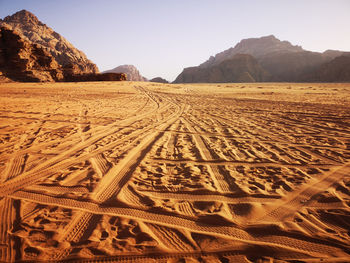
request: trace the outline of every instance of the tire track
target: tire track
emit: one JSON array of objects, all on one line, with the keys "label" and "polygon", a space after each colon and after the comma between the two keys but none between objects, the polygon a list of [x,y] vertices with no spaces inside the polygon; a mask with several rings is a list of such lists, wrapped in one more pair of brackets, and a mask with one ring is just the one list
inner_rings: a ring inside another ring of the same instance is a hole
[{"label": "tire track", "polygon": [[[138,140],[137,136],[144,135],[145,132],[150,132],[155,126],[159,127],[159,124],[154,124],[151,126],[146,126],[141,129],[137,129],[133,132],[127,135],[121,139],[117,141],[110,143],[102,148],[97,149],[89,153],[86,153],[73,159],[67,158],[74,155],[78,152],[84,150],[91,145],[97,141],[106,136],[98,136],[98,138],[90,138],[86,140],[84,144],[79,144],[71,149],[65,152],[46,161],[29,171],[23,173],[9,181],[0,185],[0,196],[5,195],[12,192],[17,190],[29,184],[34,183],[39,180],[49,176],[53,173],[60,169],[63,169],[75,163],[89,159],[90,157],[108,150],[124,143],[128,141],[130,146],[130,139],[135,138],[134,141]],[[106,134],[104,135],[113,133],[109,131],[104,133]]]},{"label": "tire track", "polygon": [[[160,137],[164,135],[164,132],[152,132],[146,135],[145,135],[141,142],[126,155],[116,166],[112,167],[108,173],[103,177],[99,185],[99,189],[93,194],[93,198],[101,202],[105,201],[113,195],[117,196],[122,187],[126,184],[132,175],[137,166],[150,150],[153,145]],[[163,124],[159,126],[160,130],[165,129],[174,123],[182,113],[184,109],[180,108],[170,119],[163,121]]]},{"label": "tire track", "polygon": [[[59,242],[69,242],[69,243],[73,242],[77,243],[84,234],[84,233],[87,229],[90,221],[94,214],[84,211],[78,211],[76,216],[73,217],[73,221],[72,219],[69,224],[65,227],[65,231],[63,235],[60,236]],[[68,247],[61,250],[58,250],[56,253],[52,254],[50,260],[59,260],[65,258],[70,254],[73,249],[72,247]]]},{"label": "tire track", "polygon": [[273,221],[274,222],[278,222],[286,220],[289,217],[294,215],[302,206],[307,206],[309,201],[312,202],[312,197],[319,193],[324,191],[332,185],[337,182],[342,178],[349,173],[350,167],[350,162],[340,167],[335,168],[334,170],[327,173],[322,177],[318,179],[314,179],[314,182],[310,181],[307,185],[298,190],[293,192],[276,205],[267,211],[265,215],[254,220],[256,222],[262,221],[267,222]]},{"label": "tire track", "polygon": [[6,197],[0,201],[1,214],[0,219],[1,217],[0,224],[0,261],[3,262],[13,262],[15,259],[15,252],[13,248],[13,241],[10,234],[10,229],[12,228],[14,219],[15,219],[12,199]]},{"label": "tire track", "polygon": [[7,167],[4,172],[5,174],[4,178],[6,178],[5,181],[9,180],[15,177],[23,172],[28,158],[28,154],[23,154],[25,155],[18,155],[12,158],[11,159],[8,163]]},{"label": "tire track", "polygon": [[273,195],[257,197],[251,196],[239,196],[241,195],[234,196],[234,194],[230,195],[220,194],[216,193],[210,194],[211,193],[205,194],[193,192],[195,193],[187,193],[165,192],[151,191],[140,189],[134,189],[138,192],[142,194],[153,198],[164,199],[184,200],[195,201],[218,201],[233,204],[243,202],[254,202],[265,203],[274,202],[278,199],[280,199],[280,195]]},{"label": "tire track", "polygon": [[[71,136],[60,141],[60,146],[66,142],[69,144],[64,146],[69,150],[66,150],[62,153],[42,163],[36,167],[31,170],[31,172],[37,172],[41,170],[46,169],[57,163],[62,160],[66,159],[67,157],[71,156],[80,151],[95,143],[103,138],[112,134],[119,131],[120,127],[127,127],[131,126],[133,122],[149,117],[150,112],[146,112],[138,115],[128,116],[127,118],[116,123],[115,122],[109,125],[95,128],[91,131],[94,135],[87,140],[82,142],[76,141],[83,135],[79,132]],[[30,149],[20,150],[16,154],[24,154],[34,150],[38,150],[49,145],[57,143],[55,142],[48,143],[42,143],[39,145]],[[22,145],[28,135],[22,136],[21,140],[17,145]],[[0,186],[1,189],[1,183]]]},{"label": "tire track", "polygon": [[[232,180],[225,180],[224,175],[220,171],[218,166],[207,165],[208,172],[211,176],[217,191],[221,193],[225,193],[240,192],[240,190],[237,185],[234,184]],[[187,128],[190,132],[195,133],[192,136],[196,146],[200,154],[204,160],[212,160],[213,156],[212,155],[203,141],[200,135],[195,134],[196,130],[191,126],[189,122],[182,117],[182,120]],[[233,219],[231,210],[227,203],[223,201],[222,205],[222,209],[227,217],[231,220]],[[231,183],[230,185],[227,183]],[[228,179],[230,178],[225,178]]]},{"label": "tire track", "polygon": [[298,163],[284,164],[272,162],[260,162],[238,161],[229,161],[220,159],[204,160],[180,159],[172,160],[174,159],[157,158],[153,158],[149,160],[160,163],[179,164],[189,164],[200,165],[223,166],[227,165],[234,166],[238,166],[261,167],[265,166],[272,167],[281,167],[294,168],[298,167],[309,168],[314,168],[314,167],[318,168],[322,167],[323,168],[328,169],[341,166],[341,164],[336,165],[326,164],[300,164]]},{"label": "tire track", "polygon": [[153,235],[158,242],[164,245],[162,247],[166,247],[168,251],[176,252],[180,252],[187,251],[185,252],[194,251],[194,248],[195,249],[186,238],[179,230],[173,229],[159,225],[150,223],[146,223],[145,225],[152,231]]},{"label": "tire track", "polygon": [[[208,164],[207,167],[208,167],[208,171],[212,176],[213,181],[216,188],[220,193],[231,192],[229,193],[236,192],[239,190],[238,186],[234,184],[228,184],[224,177],[219,170],[220,169],[216,166]],[[200,135],[196,134],[195,130],[186,119],[182,118],[182,120],[189,131],[193,133],[193,139],[201,156],[204,161],[212,160],[214,159]]]},{"label": "tire track", "polygon": [[284,248],[293,251],[301,252],[311,256],[329,255],[335,253],[350,253],[350,246],[335,240],[327,239],[329,240],[308,237],[295,233],[290,233],[274,228],[264,230],[264,227],[258,226],[248,226],[245,230],[233,225],[227,225],[223,222],[217,222],[209,224],[204,221],[199,220],[195,221],[174,215],[161,214],[157,214],[144,210],[139,210],[134,208],[114,207],[102,207],[95,203],[63,198],[55,198],[50,196],[22,191],[19,191],[11,195],[12,198],[26,200],[48,205],[57,205],[62,207],[84,211],[94,214],[99,214],[123,217],[135,220],[140,220],[148,223],[160,225],[172,228],[178,228],[180,227],[189,231],[208,235],[212,235],[220,237],[244,242],[248,244],[273,246],[277,248]]},{"label": "tire track", "polygon": [[[109,199],[113,195],[117,195],[129,179],[133,171],[146,153],[150,150],[150,148],[163,133],[155,134],[151,132],[148,134],[144,135],[144,137],[137,146],[130,151],[118,164],[110,168],[110,169],[105,175],[100,169],[99,172],[103,176],[96,189],[91,197],[99,202],[103,202]],[[65,228],[65,233],[61,241],[78,242],[83,235],[93,215],[92,213],[86,212],[79,212],[77,216],[74,217],[69,226]],[[54,259],[60,259],[66,257],[73,250],[69,248],[54,255]],[[168,120],[166,120],[164,124],[159,127],[162,127],[172,121],[173,117]]]},{"label": "tire track", "polygon": [[[267,129],[262,128],[260,123],[258,124],[257,124],[251,120],[243,119],[242,118],[242,122],[246,123],[249,126],[254,126],[250,129],[256,131],[256,133],[263,134],[269,138],[268,142],[274,141],[283,144],[287,142],[279,137],[284,134],[277,133],[281,135],[280,136],[276,136],[276,134]],[[293,146],[297,149],[302,152],[305,152],[312,155],[317,157],[322,160],[327,164],[339,165],[339,162],[309,150],[304,148],[305,147]],[[236,125],[231,120],[216,114],[208,113],[210,115],[216,118],[222,119],[234,125]],[[285,160],[285,161],[288,165],[288,161],[283,158],[278,151],[274,153],[277,154],[281,160]],[[254,134],[251,135],[254,136]]]}]

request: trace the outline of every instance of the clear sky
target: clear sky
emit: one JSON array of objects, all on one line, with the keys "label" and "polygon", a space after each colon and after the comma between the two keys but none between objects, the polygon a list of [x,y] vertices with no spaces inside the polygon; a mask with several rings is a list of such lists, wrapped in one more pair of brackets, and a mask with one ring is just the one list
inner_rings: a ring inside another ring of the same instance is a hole
[{"label": "clear sky", "polygon": [[0,19],[21,10],[25,9],[35,14],[41,21],[49,26],[66,38],[76,47],[81,50],[103,71],[124,64],[134,64],[144,77],[151,78],[159,76],[173,81],[184,67],[195,66],[205,61],[212,55],[234,46],[243,38],[258,37],[274,34],[279,40],[287,40],[296,45],[301,45],[304,49],[323,52],[327,49],[350,51],[350,0],[0,0]]}]

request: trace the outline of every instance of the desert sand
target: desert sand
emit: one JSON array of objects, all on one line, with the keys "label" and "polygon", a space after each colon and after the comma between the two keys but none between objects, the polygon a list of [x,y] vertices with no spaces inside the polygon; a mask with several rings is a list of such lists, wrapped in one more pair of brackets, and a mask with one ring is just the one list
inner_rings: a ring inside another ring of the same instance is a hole
[{"label": "desert sand", "polygon": [[113,262],[350,262],[350,84],[297,84],[293,83],[235,84],[161,84],[142,82],[102,82],[98,83],[1,83],[0,89],[0,262],[24,261]]}]

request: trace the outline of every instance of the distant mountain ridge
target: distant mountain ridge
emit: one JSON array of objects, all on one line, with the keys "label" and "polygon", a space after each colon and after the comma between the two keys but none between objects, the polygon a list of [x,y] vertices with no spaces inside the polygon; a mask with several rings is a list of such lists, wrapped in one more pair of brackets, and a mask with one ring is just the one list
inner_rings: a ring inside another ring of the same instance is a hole
[{"label": "distant mountain ridge", "polygon": [[[287,41],[282,41],[271,35],[266,37],[245,39],[241,41],[233,47],[210,57],[208,60],[196,67],[185,68],[181,74],[176,78],[175,83],[208,82],[242,82],[242,77],[244,75],[244,79],[248,79],[252,82],[269,81],[283,82],[288,81],[292,82],[309,81],[334,81],[334,76],[322,76],[322,78],[316,78],[321,75],[316,73],[323,65],[340,56],[348,55],[348,52],[328,50],[323,53],[313,52],[302,49],[302,47],[293,45]],[[239,55],[248,55],[252,57],[256,60],[255,69],[259,65],[261,73],[254,72],[246,59],[237,60]],[[350,78],[346,79],[343,73],[343,77],[340,81],[350,81]],[[327,74],[338,74],[328,69]],[[231,71],[227,70],[231,67]]]},{"label": "distant mountain ridge", "polygon": [[59,65],[66,68],[71,71],[72,74],[98,73],[98,69],[96,65],[88,59],[84,53],[76,48],[67,40],[48,26],[43,23],[32,13],[26,10],[22,10],[10,16],[5,17],[2,21],[0,18],[0,26],[2,26],[13,30],[27,41],[30,43],[40,45],[40,47],[49,52],[55,59]]},{"label": "distant mountain ridge", "polygon": [[148,81],[147,78],[143,77],[140,73],[138,69],[133,65],[121,65],[119,66],[114,68],[110,70],[105,71],[102,73],[125,73],[127,76],[127,80],[132,81]]},{"label": "distant mountain ridge", "polygon": [[282,41],[278,40],[275,36],[271,35],[266,37],[244,39],[237,44],[234,48],[230,48],[211,57],[205,62],[200,65],[202,67],[207,67],[218,64],[223,61],[231,58],[235,55],[240,54],[248,54],[258,59],[259,58],[267,54],[277,52],[298,52],[305,51],[299,46],[293,46],[290,42],[286,41]]}]

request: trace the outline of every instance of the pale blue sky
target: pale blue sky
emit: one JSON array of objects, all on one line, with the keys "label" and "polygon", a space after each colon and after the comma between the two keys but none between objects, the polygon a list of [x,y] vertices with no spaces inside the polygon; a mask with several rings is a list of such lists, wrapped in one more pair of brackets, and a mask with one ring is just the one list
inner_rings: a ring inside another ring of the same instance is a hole
[{"label": "pale blue sky", "polygon": [[272,34],[281,40],[287,40],[296,45],[301,45],[304,49],[323,52],[327,49],[334,49],[350,51],[350,0],[164,0],[4,0],[0,0],[0,19],[23,9],[33,12],[40,20],[68,39],[71,43],[84,52],[99,67],[100,71],[110,69],[123,64],[134,64],[146,78],[151,78],[159,76],[172,81],[179,75],[184,67],[195,66],[203,62],[211,56],[233,46],[243,38],[258,37]]}]

